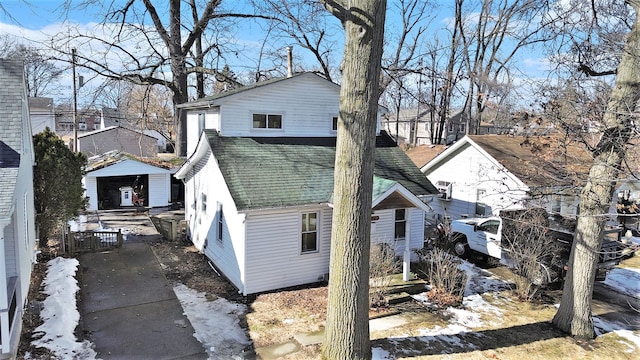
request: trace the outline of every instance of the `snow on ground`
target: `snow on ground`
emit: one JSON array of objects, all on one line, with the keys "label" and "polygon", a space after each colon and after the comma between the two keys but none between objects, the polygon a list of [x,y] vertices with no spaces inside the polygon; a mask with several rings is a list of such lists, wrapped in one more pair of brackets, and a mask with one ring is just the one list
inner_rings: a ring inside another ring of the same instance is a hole
[{"label": "snow on ground", "polygon": [[93,349],[93,344],[88,341],[78,342],[73,332],[79,323],[80,315],[76,306],[76,293],[79,289],[75,276],[79,262],[75,259],[67,259],[58,257],[49,261],[46,277],[43,281],[44,293],[48,295],[44,301],[40,316],[43,320],[43,324],[36,328],[33,336],[38,338],[32,341],[32,345],[49,349],[60,359],[96,359],[96,353]]},{"label": "snow on ground", "polygon": [[[484,325],[483,316],[494,319],[499,323],[502,314],[501,310],[483,299],[481,294],[492,294],[497,297],[499,292],[510,286],[489,272],[465,261],[458,267],[467,273],[468,278],[463,301],[462,308],[455,308],[451,307],[444,310],[444,315],[450,315],[449,323],[446,327],[439,326],[420,330],[418,340],[428,344],[435,341],[447,344],[450,348],[457,347],[474,348],[473,344],[468,342],[469,335],[480,336],[472,330]],[[635,297],[640,297],[640,269],[615,268],[612,272],[607,275],[608,285],[625,294],[630,294]],[[640,346],[640,334],[629,329],[625,324],[613,323],[594,316],[594,323],[597,335],[602,335],[612,332],[623,338],[621,342],[629,347],[628,352],[636,351]],[[374,360],[395,359],[395,355],[381,348],[373,347],[372,352]],[[412,296],[415,300],[427,304],[429,302],[424,293]],[[402,337],[389,340],[399,346]]]},{"label": "snow on ground", "polygon": [[[48,271],[43,283],[47,295],[41,315],[44,322],[36,331],[34,337],[41,336],[31,343],[39,347],[46,347],[61,359],[96,359],[96,354],[91,343],[87,341],[78,342],[74,335],[74,330],[78,323],[80,315],[76,307],[76,294],[78,287],[75,275],[78,265],[77,259],[66,259],[58,257],[48,262]],[[183,285],[177,285],[174,290],[183,307],[185,313],[195,330],[194,337],[203,344],[211,359],[236,357],[241,358],[244,347],[251,341],[239,324],[239,317],[247,310],[244,305],[233,303],[221,298],[210,302],[205,295]],[[465,261],[460,267],[469,275],[462,308],[449,308],[444,311],[451,317],[446,327],[438,326],[421,330],[417,339],[426,343],[437,341],[456,347],[472,347],[468,340],[469,335],[480,336],[474,333],[474,329],[484,325],[483,317],[499,320],[501,316],[501,310],[483,299],[482,294],[498,296],[500,290],[505,289],[508,285],[490,273]],[[619,291],[639,297],[640,269],[629,269],[617,268],[608,275],[609,286],[615,287]],[[640,335],[630,330],[623,324],[607,322],[594,316],[594,322],[598,336],[613,332],[624,339],[623,343],[629,347],[629,352],[636,351],[640,346]],[[394,359],[394,355],[383,349],[374,347],[372,351],[374,359]],[[418,301],[428,302],[423,293],[413,297]]]},{"label": "snow on ground", "polygon": [[[473,329],[484,325],[483,314],[495,319],[501,319],[502,311],[482,298],[481,294],[497,294],[501,289],[505,289],[510,286],[486,270],[481,269],[466,261],[461,264],[459,268],[467,273],[468,277],[462,304],[462,308],[450,307],[444,310],[444,315],[450,315],[449,324],[445,327],[439,326],[420,330],[418,340],[427,343],[435,341],[446,344],[450,347],[465,347],[470,348],[475,347],[463,339],[473,333]],[[394,359],[395,357],[381,348],[372,348],[373,359]],[[428,304],[429,302],[424,293],[412,296],[417,301]]]},{"label": "snow on ground", "polygon": [[242,353],[245,346],[251,343],[245,332],[239,325],[239,317],[247,310],[245,305],[230,302],[223,298],[219,298],[213,301],[209,301],[204,294],[180,284],[174,287],[174,291],[182,305],[184,312],[195,330],[194,337],[205,347],[210,359],[243,359]]},{"label": "snow on ground", "polygon": [[619,292],[636,298],[640,298],[640,269],[617,267],[608,272],[604,284],[614,289]]},{"label": "snow on ground", "polygon": [[635,333],[624,326],[617,323],[607,322],[596,316],[594,316],[593,319],[595,331],[597,336],[601,336],[606,334],[612,332],[626,340],[624,341],[619,341],[624,344],[625,344],[630,348],[625,352],[635,352],[640,346],[640,334]]}]

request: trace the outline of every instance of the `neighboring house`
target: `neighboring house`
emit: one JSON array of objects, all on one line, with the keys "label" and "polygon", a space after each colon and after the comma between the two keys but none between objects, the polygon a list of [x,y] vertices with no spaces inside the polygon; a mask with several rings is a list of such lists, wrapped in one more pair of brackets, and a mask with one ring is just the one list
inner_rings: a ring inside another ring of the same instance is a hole
[{"label": "neighboring house", "polygon": [[157,139],[141,132],[117,126],[113,126],[107,128],[86,133],[78,136],[78,149],[89,157],[105,153],[114,150],[120,151],[143,157],[153,157],[157,155],[158,150],[157,143]]},{"label": "neighboring house", "polygon": [[[326,280],[328,276],[332,217],[332,204],[336,133],[334,129],[339,106],[339,87],[315,74],[305,73],[286,78],[260,83],[185,105],[189,127],[187,147],[189,158],[175,176],[185,182],[185,217],[189,224],[191,240],[244,295]],[[383,132],[377,136],[371,234],[373,243],[387,243],[401,253],[405,250],[422,248],[424,240],[424,213],[430,210],[420,198],[435,195],[437,191],[388,135]]]},{"label": "neighboring house", "polygon": [[33,263],[35,259],[36,242],[33,182],[33,167],[35,163],[23,62],[18,60],[0,60],[0,84],[2,88],[0,112],[2,119],[0,123],[0,302],[0,358],[11,358],[15,356],[22,326],[23,309],[27,300]]},{"label": "neighboring house", "polygon": [[43,131],[48,127],[51,131],[55,132],[56,131],[54,107],[52,98],[30,97],[29,100],[29,109],[32,131],[33,136]]},{"label": "neighboring house", "polygon": [[[382,128],[393,137],[398,139],[399,143],[419,145],[428,145],[432,144],[431,137],[432,132],[438,132],[438,127],[437,122],[439,121],[437,115],[427,110],[414,109],[403,109],[398,113],[394,113],[386,114],[382,119]],[[442,130],[442,136],[443,142],[449,144],[464,136],[466,132],[466,124],[462,112],[458,112],[447,119]]]},{"label": "neighboring house", "polygon": [[553,137],[528,137],[500,135],[476,135],[463,137],[421,168],[427,177],[441,192],[441,197],[429,205],[434,208],[441,218],[446,217],[452,220],[468,217],[497,215],[502,209],[517,209],[530,206],[543,207],[550,213],[571,217],[576,215],[579,191],[586,178],[592,157],[585,149],[575,144],[569,144],[561,148],[561,140]]},{"label": "neighboring house", "polygon": [[143,133],[150,136],[155,138],[157,141],[158,152],[159,152],[163,153],[167,151],[167,146],[170,141],[166,136],[156,130],[143,130]]},{"label": "neighboring house", "polygon": [[[170,163],[158,160],[142,158],[118,151],[110,151],[110,152],[89,158],[83,179],[83,184],[85,188],[85,195],[89,198],[87,210],[111,209],[137,205],[147,207],[164,207],[177,200],[182,184],[173,180],[172,174],[178,169]],[[136,196],[137,204],[134,204],[134,191]]]}]

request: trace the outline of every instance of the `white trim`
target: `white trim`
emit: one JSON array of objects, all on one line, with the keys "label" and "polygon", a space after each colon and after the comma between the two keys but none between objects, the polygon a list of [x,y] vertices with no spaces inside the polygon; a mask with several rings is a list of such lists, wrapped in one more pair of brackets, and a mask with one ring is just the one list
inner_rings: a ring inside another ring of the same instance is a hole
[{"label": "white trim", "polygon": [[470,138],[465,135],[464,137],[456,142],[422,167],[420,168],[421,172],[426,173],[437,167],[442,163],[445,163],[451,154],[467,145],[471,146],[475,149],[495,166],[499,169],[504,171],[516,184],[526,192],[530,191],[530,188],[508,169],[505,167]]},{"label": "white trim", "polygon": [[372,208],[374,208],[381,202],[392,194],[392,193],[397,192],[410,202],[416,207],[426,212],[431,212],[434,210],[404,187],[400,184],[396,182],[395,184],[388,189],[382,194],[372,201]]}]

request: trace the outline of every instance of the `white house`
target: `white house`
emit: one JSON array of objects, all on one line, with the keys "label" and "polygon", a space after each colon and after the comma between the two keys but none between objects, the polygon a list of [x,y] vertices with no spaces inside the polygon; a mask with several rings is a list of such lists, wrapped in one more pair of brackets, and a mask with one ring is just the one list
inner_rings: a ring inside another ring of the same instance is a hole
[{"label": "white house", "polygon": [[532,137],[497,135],[474,135],[466,136],[449,147],[420,169],[439,190],[442,196],[430,204],[441,221],[445,217],[452,220],[469,217],[497,215],[501,209],[518,209],[530,206],[543,207],[550,213],[572,217],[577,213],[578,194],[587,173],[591,157],[587,151],[576,144],[561,144],[560,140],[553,137]]},{"label": "white house", "polygon": [[33,136],[43,131],[48,127],[50,130],[55,132],[55,113],[52,98],[30,97],[29,100],[29,110]]},{"label": "white house", "polygon": [[157,160],[136,157],[130,154],[117,151],[113,151],[89,158],[83,179],[83,185],[85,189],[85,194],[89,200],[87,210],[92,210],[119,208],[133,205],[133,198],[124,205],[121,200],[121,188],[129,187],[136,191],[136,199],[140,201],[139,206],[152,207],[162,207],[170,205],[172,196],[172,175],[176,170],[171,164]]},{"label": "white house", "polygon": [[23,61],[0,59],[0,84],[2,88],[0,111],[2,119],[0,123],[0,302],[0,358],[13,358],[16,354],[22,326],[23,309],[26,304],[29,289],[32,266],[35,259],[36,242],[33,182],[33,167],[35,163],[26,87],[25,83]]},{"label": "white house", "polygon": [[[185,217],[189,224],[191,240],[244,295],[320,281],[327,278],[329,267],[336,132],[335,125],[339,103],[339,87],[317,75],[306,73],[287,78],[261,83],[185,105],[188,122],[188,160],[175,176],[185,182]],[[430,210],[420,197],[436,194],[436,190],[388,135],[383,132],[377,137],[372,217],[372,242],[387,242],[400,253],[405,249],[418,249],[424,245],[424,212]]]}]

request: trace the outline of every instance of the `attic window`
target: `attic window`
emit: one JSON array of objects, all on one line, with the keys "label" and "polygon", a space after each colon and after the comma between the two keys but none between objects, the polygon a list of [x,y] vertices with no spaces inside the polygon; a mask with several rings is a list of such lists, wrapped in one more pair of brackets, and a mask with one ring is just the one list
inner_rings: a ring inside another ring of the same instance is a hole
[{"label": "attic window", "polygon": [[254,113],[252,118],[253,122],[253,129],[282,129],[282,115],[278,114],[266,114]]},{"label": "attic window", "polygon": [[332,119],[332,129],[333,131],[337,131],[338,125],[338,116],[333,116]]}]

